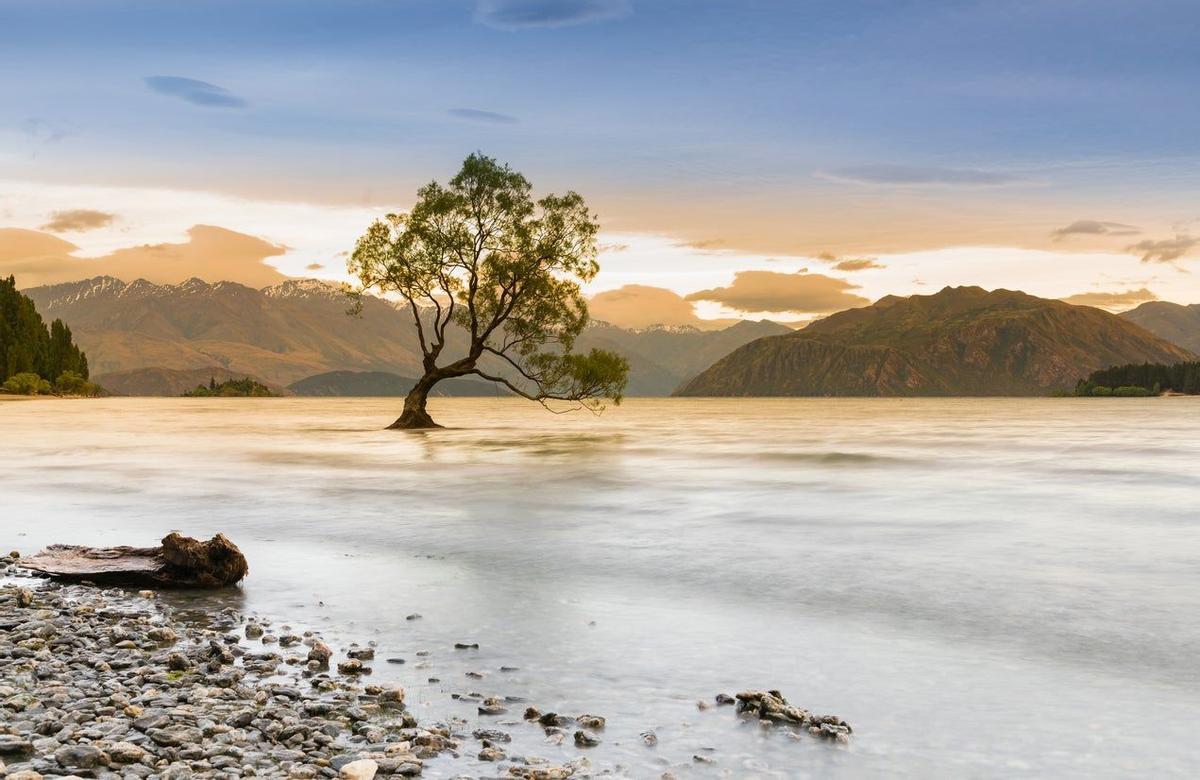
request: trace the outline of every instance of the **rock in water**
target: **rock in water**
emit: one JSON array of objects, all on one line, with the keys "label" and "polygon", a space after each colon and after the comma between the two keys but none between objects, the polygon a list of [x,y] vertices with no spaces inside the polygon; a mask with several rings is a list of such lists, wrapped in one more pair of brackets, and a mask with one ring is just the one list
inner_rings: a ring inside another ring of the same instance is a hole
[{"label": "rock in water", "polygon": [[604,730],[606,726],[606,719],[601,716],[589,714],[581,714],[576,718],[576,722],[585,729],[596,730]]},{"label": "rock in water", "polygon": [[583,730],[577,730],[574,735],[574,742],[577,747],[593,747],[599,745],[601,741],[595,736]]},{"label": "rock in water", "polygon": [[322,665],[328,665],[333,653],[330,647],[324,641],[316,640],[313,644],[307,657],[308,661],[315,661]]},{"label": "rock in water", "polygon": [[750,690],[736,694],[737,711],[745,717],[755,717],[762,721],[776,725],[796,727],[805,729],[814,736],[842,743],[847,742],[853,731],[848,723],[835,715],[817,715],[805,709],[789,704],[778,690],[764,691]]},{"label": "rock in water", "polygon": [[55,579],[73,582],[86,581],[102,585],[196,588],[216,588],[234,585],[242,580],[248,572],[248,563],[238,547],[220,533],[204,542],[172,532],[165,537],[158,548],[138,548],[130,547],[96,548],[68,545],[53,545],[30,558],[19,560],[19,566]]}]

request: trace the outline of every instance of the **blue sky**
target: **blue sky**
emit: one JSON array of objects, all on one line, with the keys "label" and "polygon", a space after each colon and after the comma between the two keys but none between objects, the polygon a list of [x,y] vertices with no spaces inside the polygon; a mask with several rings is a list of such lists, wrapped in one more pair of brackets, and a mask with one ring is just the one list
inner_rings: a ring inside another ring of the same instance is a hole
[{"label": "blue sky", "polygon": [[[806,1],[680,2],[665,0],[415,0],[144,2],[4,0],[0,4],[0,176],[27,188],[42,184],[216,193],[234,198],[300,202],[334,209],[404,207],[418,182],[449,176],[463,156],[476,148],[510,162],[543,189],[575,188],[589,197],[612,232],[674,239],[743,257],[887,254],[971,247],[1132,255],[1129,238],[1080,231],[1067,242],[1054,231],[1083,220],[1136,226],[1146,241],[1176,241],[1200,215],[1198,3],[1173,0]],[[1008,287],[1033,287],[1048,279],[1013,278]],[[1104,281],[1072,272],[1074,287]],[[272,235],[290,247],[301,238]]]}]

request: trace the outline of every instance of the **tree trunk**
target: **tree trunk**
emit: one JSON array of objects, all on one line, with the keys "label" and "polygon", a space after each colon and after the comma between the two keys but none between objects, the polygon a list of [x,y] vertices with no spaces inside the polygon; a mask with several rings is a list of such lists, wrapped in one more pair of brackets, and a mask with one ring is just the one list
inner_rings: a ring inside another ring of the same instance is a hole
[{"label": "tree trunk", "polygon": [[426,373],[414,386],[406,397],[401,415],[388,429],[418,430],[443,427],[433,421],[426,409],[427,398],[431,389],[442,377],[435,374]]},{"label": "tree trunk", "polygon": [[215,588],[233,585],[245,577],[248,571],[246,559],[236,545],[219,533],[205,543],[173,532],[162,539],[161,547],[151,548],[118,547],[112,548],[94,548],[66,545],[52,545],[34,556],[18,560],[18,565],[29,570],[69,582],[85,581],[103,585],[197,588]]}]

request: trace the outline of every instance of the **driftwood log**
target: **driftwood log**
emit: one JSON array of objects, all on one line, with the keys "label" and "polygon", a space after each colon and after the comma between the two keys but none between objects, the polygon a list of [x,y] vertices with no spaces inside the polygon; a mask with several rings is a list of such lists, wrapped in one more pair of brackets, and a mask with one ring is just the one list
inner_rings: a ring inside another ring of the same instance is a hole
[{"label": "driftwood log", "polygon": [[248,563],[238,547],[220,533],[204,542],[172,532],[162,539],[161,546],[153,548],[118,547],[98,548],[68,545],[53,545],[31,557],[20,559],[17,565],[52,578],[72,582],[88,581],[101,585],[170,588],[216,588],[234,585],[248,574]]}]

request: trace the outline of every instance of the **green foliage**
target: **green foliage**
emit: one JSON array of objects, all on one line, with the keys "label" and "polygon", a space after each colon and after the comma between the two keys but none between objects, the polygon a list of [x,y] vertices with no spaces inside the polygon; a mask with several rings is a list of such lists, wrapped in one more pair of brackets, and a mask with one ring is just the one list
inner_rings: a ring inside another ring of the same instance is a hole
[{"label": "green foliage", "polygon": [[75,371],[67,370],[59,375],[54,384],[54,391],[56,395],[69,396],[92,397],[100,395],[100,388]]},{"label": "green foliage", "polygon": [[1137,386],[1120,386],[1112,389],[1112,395],[1115,397],[1150,397],[1158,394],[1149,389]]},{"label": "green foliage", "polygon": [[1110,395],[1124,397],[1138,397],[1155,396],[1165,392],[1193,395],[1200,394],[1200,361],[1172,364],[1133,364],[1112,367],[1094,372],[1085,380],[1080,380],[1075,389],[1076,396],[1093,396]]},{"label": "green foliage", "polygon": [[7,393],[22,395],[48,395],[53,391],[49,382],[32,372],[21,372],[8,377],[0,387]]},{"label": "green foliage", "polygon": [[267,387],[247,377],[242,379],[231,379],[219,383],[212,377],[208,385],[198,385],[194,390],[185,392],[183,397],[275,397],[279,394],[273,392]]},{"label": "green foliage", "polygon": [[14,277],[0,278],[0,383],[20,373],[33,373],[46,380],[55,380],[64,372],[72,372],[87,380],[88,374],[86,355],[73,343],[70,329],[60,320],[54,320],[48,330],[32,301],[17,290]]},{"label": "green foliage", "polygon": [[[530,183],[520,174],[480,154],[472,154],[447,185],[432,182],[419,190],[416,204],[408,214],[392,214],[370,226],[357,243],[347,267],[360,281],[361,289],[399,295],[409,306],[420,338],[425,374],[414,392],[423,393],[440,380],[473,374],[504,385],[519,395],[536,401],[563,400],[598,409],[602,398],[620,401],[628,373],[628,362],[614,353],[594,349],[584,356],[571,351],[589,319],[581,287],[598,273],[597,222],[580,195],[573,192],[533,200]],[[454,324],[468,336],[465,351],[444,361],[447,328]]]}]

